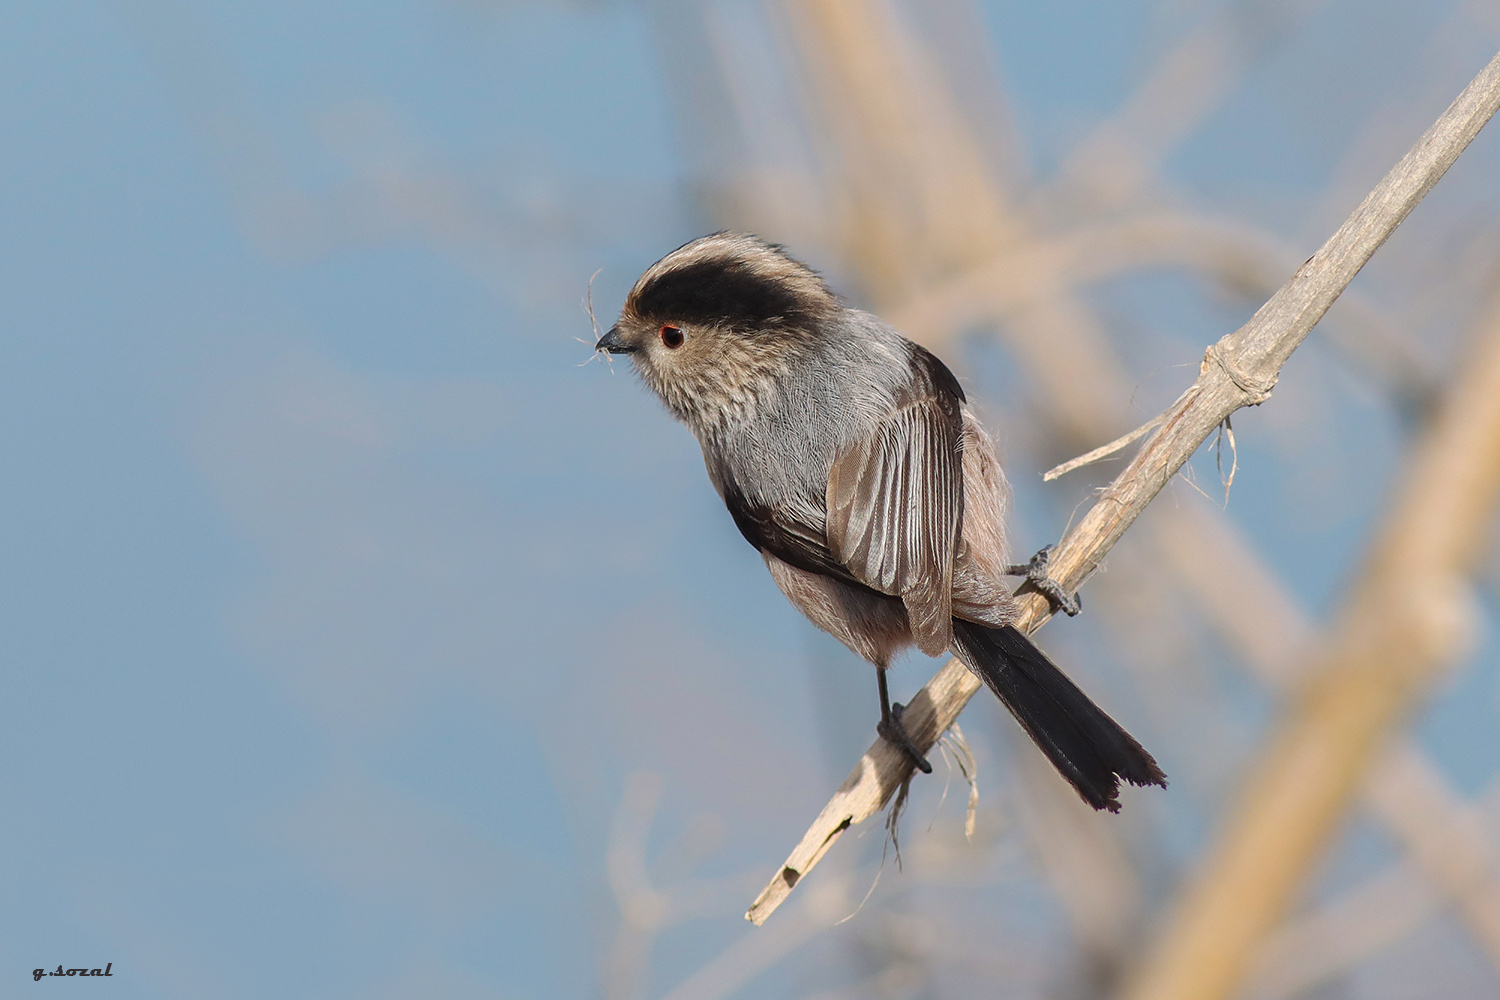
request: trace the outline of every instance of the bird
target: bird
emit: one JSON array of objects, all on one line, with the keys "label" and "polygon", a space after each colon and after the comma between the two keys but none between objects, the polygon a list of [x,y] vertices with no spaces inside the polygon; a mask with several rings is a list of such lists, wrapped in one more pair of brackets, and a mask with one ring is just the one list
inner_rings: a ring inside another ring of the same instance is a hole
[{"label": "bird", "polygon": [[1017,626],[1018,604],[1002,578],[1023,573],[1061,607],[1070,600],[1045,574],[1046,548],[1023,567],[1008,563],[1005,520],[1010,491],[990,438],[957,379],[943,362],[876,316],[845,303],[819,274],[780,246],[751,234],[723,231],[692,240],[647,268],[627,294],[617,322],[596,341],[596,352],[627,356],[642,381],[698,440],[711,482],[743,537],[760,553],[777,587],[808,619],[875,666],[881,714],[876,731],[925,773],[932,769],[900,723],[902,705],[890,701],[886,676],[894,657],[913,646],[928,655],[954,654],[996,695],[1062,776],[1096,809],[1118,812],[1120,783],[1166,786],[1166,777],[1150,753],[1090,699]]}]

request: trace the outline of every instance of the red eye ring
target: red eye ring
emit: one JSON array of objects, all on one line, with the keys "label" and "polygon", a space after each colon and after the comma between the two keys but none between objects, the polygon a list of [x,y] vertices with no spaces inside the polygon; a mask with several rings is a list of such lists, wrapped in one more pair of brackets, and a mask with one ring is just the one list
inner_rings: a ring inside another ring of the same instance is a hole
[{"label": "red eye ring", "polygon": [[685,339],[683,332],[679,327],[669,324],[665,324],[660,327],[659,334],[662,343],[669,349],[674,350],[682,345]]}]

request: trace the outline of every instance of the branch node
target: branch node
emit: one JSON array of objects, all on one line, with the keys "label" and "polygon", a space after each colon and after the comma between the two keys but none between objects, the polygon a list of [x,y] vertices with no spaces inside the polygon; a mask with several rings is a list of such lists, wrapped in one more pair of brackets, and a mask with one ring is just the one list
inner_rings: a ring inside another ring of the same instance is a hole
[{"label": "branch node", "polygon": [[1274,374],[1268,379],[1258,378],[1243,371],[1222,348],[1220,343],[1216,343],[1207,348],[1203,365],[1205,373],[1209,368],[1218,367],[1248,399],[1243,405],[1258,405],[1269,399],[1278,379]]}]

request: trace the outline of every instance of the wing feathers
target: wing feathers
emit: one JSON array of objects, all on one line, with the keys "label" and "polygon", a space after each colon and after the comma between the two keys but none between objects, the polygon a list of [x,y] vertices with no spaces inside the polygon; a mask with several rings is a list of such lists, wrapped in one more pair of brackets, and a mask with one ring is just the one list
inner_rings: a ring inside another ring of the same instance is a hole
[{"label": "wing feathers", "polygon": [[892,413],[871,435],[848,448],[834,463],[828,484],[826,533],[830,554],[861,582],[881,592],[900,596],[906,605],[918,647],[933,656],[951,646],[951,598],[953,563],[962,517],[961,418],[956,401],[930,397],[912,403]]}]

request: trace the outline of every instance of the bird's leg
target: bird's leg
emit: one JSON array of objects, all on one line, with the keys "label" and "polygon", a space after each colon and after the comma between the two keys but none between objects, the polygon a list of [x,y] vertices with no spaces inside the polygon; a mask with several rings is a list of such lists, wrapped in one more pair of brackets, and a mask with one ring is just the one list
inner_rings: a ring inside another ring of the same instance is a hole
[{"label": "bird's leg", "polygon": [[914,767],[928,774],[932,773],[932,766],[917,749],[900,721],[904,706],[900,703],[891,704],[889,697],[884,667],[876,666],[882,713],[882,717],[877,726],[877,732],[881,737],[901,750]]},{"label": "bird's leg", "polygon": [[1069,596],[1060,585],[1046,573],[1053,545],[1047,545],[1032,556],[1028,563],[1008,566],[1004,575],[1024,577],[1039,592],[1049,599],[1055,610],[1060,610],[1072,618],[1081,612],[1081,596]]}]

